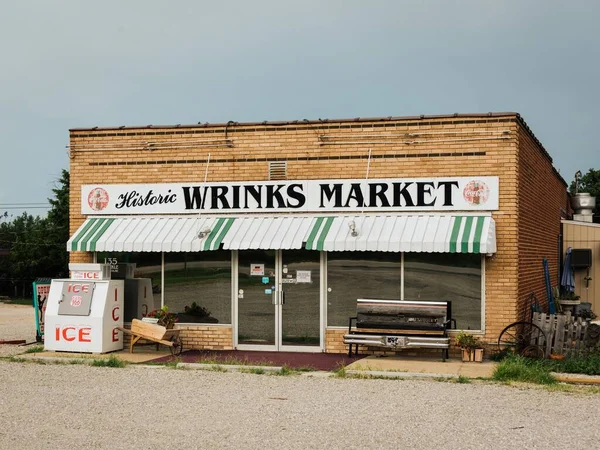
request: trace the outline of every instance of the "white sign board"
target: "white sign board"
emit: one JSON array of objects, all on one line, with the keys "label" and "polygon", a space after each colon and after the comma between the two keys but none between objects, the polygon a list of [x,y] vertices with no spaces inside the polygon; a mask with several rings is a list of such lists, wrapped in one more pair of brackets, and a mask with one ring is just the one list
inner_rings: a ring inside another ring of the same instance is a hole
[{"label": "white sign board", "polygon": [[250,267],[250,275],[253,276],[263,276],[264,274],[264,264],[251,264]]},{"label": "white sign board", "polygon": [[385,179],[362,180],[357,179],[264,181],[196,184],[191,183],[103,185],[85,185],[81,187],[82,215],[152,214],[245,213],[283,212],[386,211],[486,211],[497,210],[499,206],[499,177],[481,176],[468,177]]},{"label": "white sign board", "polygon": [[296,273],[296,277],[297,283],[311,283],[311,271],[309,270],[297,270]]}]

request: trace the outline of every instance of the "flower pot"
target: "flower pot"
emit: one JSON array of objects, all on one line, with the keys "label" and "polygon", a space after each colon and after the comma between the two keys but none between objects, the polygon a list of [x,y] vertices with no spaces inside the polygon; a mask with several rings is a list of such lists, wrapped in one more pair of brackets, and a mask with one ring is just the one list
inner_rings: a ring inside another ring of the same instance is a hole
[{"label": "flower pot", "polygon": [[483,350],[485,350],[481,348],[477,348],[475,349],[462,349],[462,361],[465,362],[482,362],[483,360]]}]

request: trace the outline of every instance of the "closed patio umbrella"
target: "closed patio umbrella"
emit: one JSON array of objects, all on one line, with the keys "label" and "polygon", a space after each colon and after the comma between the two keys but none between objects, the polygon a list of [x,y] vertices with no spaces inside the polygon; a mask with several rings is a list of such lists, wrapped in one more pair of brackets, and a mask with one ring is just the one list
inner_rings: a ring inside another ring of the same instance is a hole
[{"label": "closed patio umbrella", "polygon": [[574,292],[575,288],[574,283],[575,285],[573,269],[571,265],[571,246],[567,250],[565,257],[562,274],[561,281],[561,286],[565,292]]}]

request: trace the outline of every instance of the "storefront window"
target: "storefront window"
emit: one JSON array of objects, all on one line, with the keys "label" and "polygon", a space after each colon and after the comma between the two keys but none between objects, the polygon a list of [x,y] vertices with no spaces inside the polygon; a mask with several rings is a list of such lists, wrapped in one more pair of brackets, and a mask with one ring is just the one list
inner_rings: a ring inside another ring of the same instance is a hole
[{"label": "storefront window", "polygon": [[[124,322],[130,322],[134,319],[140,319],[154,309],[160,308],[161,298],[161,253],[141,252],[128,253],[120,252],[97,253],[96,262],[111,265],[111,278],[124,280],[124,305],[123,318]],[[134,266],[135,270],[131,271]]]},{"label": "storefront window", "polygon": [[192,253],[187,252],[175,253],[165,253],[164,296],[164,301],[170,312],[178,313],[180,323],[208,323],[231,324],[231,251],[209,251]]},{"label": "storefront window", "polygon": [[456,320],[458,329],[481,330],[482,305],[481,288],[481,256],[477,254],[411,253],[405,253],[404,278],[404,299],[409,300],[440,301],[452,301],[452,316]]},{"label": "storefront window", "polygon": [[400,299],[401,267],[401,254],[391,252],[329,252],[327,258],[327,322],[328,326],[347,326],[349,317],[356,315],[356,299],[361,298],[394,299]]},{"label": "storefront window", "polygon": [[125,277],[126,264],[131,263],[135,264],[134,278],[150,278],[155,289],[160,293],[161,269],[161,254],[153,252],[134,252],[130,253],[120,252],[99,252],[96,257],[96,261],[101,264],[111,264],[112,278],[120,279]]}]

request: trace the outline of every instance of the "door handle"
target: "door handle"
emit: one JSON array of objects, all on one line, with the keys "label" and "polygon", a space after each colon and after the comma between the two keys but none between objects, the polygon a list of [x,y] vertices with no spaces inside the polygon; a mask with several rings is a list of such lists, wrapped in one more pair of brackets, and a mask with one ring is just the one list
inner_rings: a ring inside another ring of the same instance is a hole
[{"label": "door handle", "polygon": [[285,303],[285,291],[283,290],[281,290],[281,304],[284,305]]},{"label": "door handle", "polygon": [[277,298],[278,300],[278,292],[275,290],[273,290],[272,295],[272,305],[277,305],[278,303]]}]

